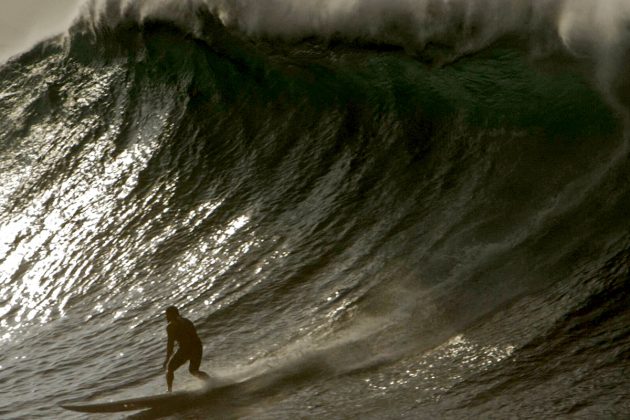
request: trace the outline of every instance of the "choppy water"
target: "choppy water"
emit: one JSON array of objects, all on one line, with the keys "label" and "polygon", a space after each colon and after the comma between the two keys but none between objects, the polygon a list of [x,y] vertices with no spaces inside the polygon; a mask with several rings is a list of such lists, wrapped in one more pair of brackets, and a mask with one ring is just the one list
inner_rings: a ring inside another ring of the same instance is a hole
[{"label": "choppy water", "polygon": [[[210,392],[198,405],[145,414],[143,418],[621,418],[629,415],[630,363],[630,177],[627,118],[630,101],[628,7],[604,8],[593,14],[565,2],[324,2],[317,8],[278,0],[267,8],[256,2],[120,3],[93,1],[67,34],[44,42],[0,67],[0,418],[84,418],[56,407],[59,402],[115,399],[164,392],[161,368],[165,350],[164,307],[175,303],[197,326],[205,347],[202,368],[217,377],[240,383],[226,392]],[[181,368],[174,382],[179,390],[200,386]]]}]

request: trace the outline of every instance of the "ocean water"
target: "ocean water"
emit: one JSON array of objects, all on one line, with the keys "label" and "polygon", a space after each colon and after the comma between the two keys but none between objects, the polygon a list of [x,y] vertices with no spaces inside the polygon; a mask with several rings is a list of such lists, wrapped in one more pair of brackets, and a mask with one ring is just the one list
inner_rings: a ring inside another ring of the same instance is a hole
[{"label": "ocean water", "polygon": [[[251,419],[336,418],[394,419],[531,418],[626,418],[630,413],[630,194],[629,126],[630,6],[622,1],[321,1],[90,1],[66,33],[47,40],[0,66],[0,418],[113,418],[64,411],[58,403],[114,400],[164,392],[165,307],[175,305],[196,324],[204,345],[203,370],[232,387],[207,390],[195,403],[134,414],[135,418]],[[176,390],[197,390],[201,385],[181,367],[174,380]]]}]

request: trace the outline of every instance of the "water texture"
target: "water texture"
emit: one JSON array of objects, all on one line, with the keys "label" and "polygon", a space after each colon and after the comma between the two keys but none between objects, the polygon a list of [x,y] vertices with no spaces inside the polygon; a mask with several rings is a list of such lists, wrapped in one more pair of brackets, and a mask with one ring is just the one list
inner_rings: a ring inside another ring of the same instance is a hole
[{"label": "water texture", "polygon": [[[58,408],[59,402],[111,400],[164,392],[162,365],[166,345],[163,309],[173,303],[196,324],[205,347],[202,369],[234,386],[208,392],[194,404],[141,413],[135,418],[625,418],[630,411],[630,167],[628,141],[630,93],[630,8],[623,2],[389,1],[222,1],[188,2],[89,1],[66,33],[47,40],[0,66],[0,418],[91,418]],[[175,375],[175,389],[197,389],[200,385],[182,369]]]}]

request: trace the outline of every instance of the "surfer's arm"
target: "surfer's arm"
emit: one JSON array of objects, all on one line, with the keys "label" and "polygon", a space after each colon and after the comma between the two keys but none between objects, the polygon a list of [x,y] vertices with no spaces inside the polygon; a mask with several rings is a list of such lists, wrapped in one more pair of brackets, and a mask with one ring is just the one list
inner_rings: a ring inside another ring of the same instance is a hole
[{"label": "surfer's arm", "polygon": [[173,353],[174,345],[174,336],[170,328],[167,328],[167,332],[168,336],[167,341],[167,347],[166,358],[163,366],[166,368],[167,364]]}]

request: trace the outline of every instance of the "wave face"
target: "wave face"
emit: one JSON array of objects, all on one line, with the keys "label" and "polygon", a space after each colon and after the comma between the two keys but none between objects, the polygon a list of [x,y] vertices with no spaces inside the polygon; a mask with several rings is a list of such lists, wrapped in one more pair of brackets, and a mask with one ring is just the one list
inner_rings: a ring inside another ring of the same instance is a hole
[{"label": "wave face", "polygon": [[[242,384],[228,399],[210,395],[198,405],[144,416],[279,418],[312,417],[410,418],[541,417],[616,417],[628,412],[630,337],[630,258],[628,126],[627,34],[622,28],[597,42],[578,13],[561,1],[506,9],[503,2],[320,2],[318,10],[281,0],[264,10],[254,2],[118,3],[110,1],[89,3],[68,34],[44,42],[0,68],[0,346],[1,414],[3,418],[71,417],[55,405],[64,400],[114,399],[163,392],[164,308],[172,303],[197,324],[204,346],[203,368],[215,376]],[[179,390],[198,386],[181,368],[174,383]],[[587,26],[594,29],[604,16],[595,13]]]}]

